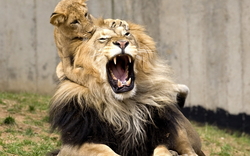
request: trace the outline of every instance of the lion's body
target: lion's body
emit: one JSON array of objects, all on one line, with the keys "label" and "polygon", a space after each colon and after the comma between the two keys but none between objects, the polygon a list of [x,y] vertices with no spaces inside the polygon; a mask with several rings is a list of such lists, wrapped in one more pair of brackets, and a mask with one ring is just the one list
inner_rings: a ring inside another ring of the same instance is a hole
[{"label": "lion's body", "polygon": [[[177,137],[177,130],[178,126],[177,121],[183,118],[178,111],[179,111],[175,106],[171,105],[164,106],[164,109],[158,109],[152,106],[145,106],[143,103],[137,104],[141,101],[128,100],[123,102],[122,105],[128,105],[121,110],[116,110],[112,108],[105,108],[110,110],[106,110],[120,114],[116,114],[120,116],[113,115],[114,117],[119,117],[117,120],[121,121],[115,125],[112,124],[102,116],[106,114],[101,114],[97,109],[89,107],[83,108],[80,106],[75,104],[78,97],[76,96],[66,103],[64,107],[60,108],[60,112],[52,112],[61,117],[56,119],[54,126],[60,129],[63,144],[68,145],[79,146],[85,143],[93,143],[104,144],[108,146],[117,153],[123,156],[151,156],[155,148],[159,145],[164,145],[171,149],[176,150],[175,144],[177,144],[174,137]],[[126,113],[122,113],[122,111],[129,111]]]},{"label": "lion's body", "polygon": [[[195,155],[194,151],[200,155],[202,155],[199,137],[189,122],[182,114],[176,106],[176,94],[171,77],[171,71],[164,61],[157,57],[155,48],[155,44],[151,38],[145,34],[144,29],[138,25],[134,25],[135,30],[131,29],[131,35],[126,36],[126,31],[120,28],[114,30],[104,29],[100,29],[95,32],[91,39],[82,44],[76,51],[74,66],[79,66],[83,68],[80,73],[81,77],[77,80],[82,82],[79,84],[67,79],[61,81],[60,85],[51,102],[50,115],[52,127],[60,131],[62,140],[64,145],[59,155],[68,155],[65,153],[70,153],[75,152],[82,156],[94,156],[97,150],[92,146],[93,150],[86,145],[93,143],[96,144],[106,145],[114,151],[113,155],[132,156],[151,156],[158,145],[164,145],[168,149],[174,150],[181,154]],[[119,60],[125,61],[127,66],[132,58],[132,67],[126,70],[134,70],[132,74],[128,71],[127,78],[120,85],[114,70],[111,77],[110,71],[116,63],[111,63],[115,57],[118,61],[117,65],[122,66]],[[117,46],[117,41],[126,41],[127,47]],[[123,88],[127,91],[120,92]]]}]

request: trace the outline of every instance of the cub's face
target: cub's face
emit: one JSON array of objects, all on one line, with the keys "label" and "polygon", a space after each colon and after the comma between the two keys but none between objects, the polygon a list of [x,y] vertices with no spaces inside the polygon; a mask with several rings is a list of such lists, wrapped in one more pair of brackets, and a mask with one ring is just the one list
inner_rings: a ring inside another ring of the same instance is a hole
[{"label": "cub's face", "polygon": [[85,0],[63,0],[58,3],[58,4],[55,9],[53,14],[52,14],[50,19],[50,23],[54,25],[58,28],[59,33],[68,38],[73,40],[75,39],[79,39],[81,40],[85,38],[89,38],[93,35],[92,34],[95,29],[95,27],[92,21],[91,16],[88,12],[87,7],[85,3]]},{"label": "cub's face", "polygon": [[[134,64],[135,60],[138,50],[137,44],[132,34],[131,34],[122,27],[119,27],[114,30],[108,29],[101,29],[96,31],[93,36],[88,42],[83,44],[83,46],[88,48],[82,50],[80,53],[81,59],[79,60],[86,60],[85,62],[86,64],[82,66],[87,70],[96,70],[97,76],[104,81],[105,85],[103,86],[108,86],[112,91],[116,98],[121,99],[127,98],[133,96],[136,90]],[[85,68],[91,65],[90,69]],[[75,62],[79,61],[77,57]]]}]

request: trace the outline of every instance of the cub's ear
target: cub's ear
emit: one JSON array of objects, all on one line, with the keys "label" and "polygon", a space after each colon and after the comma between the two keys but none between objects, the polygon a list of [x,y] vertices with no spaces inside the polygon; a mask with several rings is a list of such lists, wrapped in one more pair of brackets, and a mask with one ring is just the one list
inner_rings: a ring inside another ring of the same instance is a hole
[{"label": "cub's ear", "polygon": [[50,22],[51,24],[56,26],[60,25],[60,24],[65,22],[66,18],[67,17],[63,14],[58,13],[54,12],[54,14],[53,12],[50,18]]}]

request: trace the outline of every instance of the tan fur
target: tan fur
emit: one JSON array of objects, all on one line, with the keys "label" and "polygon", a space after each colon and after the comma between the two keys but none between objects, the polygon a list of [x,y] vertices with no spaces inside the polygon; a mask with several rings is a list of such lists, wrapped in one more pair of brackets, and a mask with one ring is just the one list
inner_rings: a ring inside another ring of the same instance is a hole
[{"label": "tan fur", "polygon": [[160,146],[157,146],[154,150],[153,156],[172,156],[172,155],[168,149],[163,145],[158,145]]},{"label": "tan fur", "polygon": [[[88,11],[85,2],[87,0],[61,0],[55,8],[54,13],[51,15],[50,22],[52,24],[55,26],[54,31],[54,35],[58,51],[59,56],[63,58],[66,57],[70,57],[74,56],[74,50],[66,51],[69,49],[77,47],[78,46],[75,45],[83,43],[80,41],[90,38],[95,30],[95,26],[92,20],[92,16],[88,14]],[[67,43],[69,45],[64,45]]]},{"label": "tan fur", "polygon": [[64,145],[61,149],[60,154],[59,152],[58,156],[119,156],[119,155],[115,153],[112,149],[107,146],[103,144],[96,144],[90,143],[86,143],[79,147],[77,146]]},{"label": "tan fur", "polygon": [[[58,50],[58,54],[62,62],[60,65],[67,70],[63,71],[63,73],[67,73],[71,71],[73,67],[72,66],[75,53],[77,47],[81,44],[82,44],[83,40],[86,40],[90,38],[95,30],[96,29],[94,23],[93,23],[91,15],[88,14],[88,11],[85,2],[87,1],[85,0],[63,0],[59,2],[55,8],[54,13],[51,15],[50,22],[52,24],[55,26],[54,31],[54,36],[56,44]],[[59,70],[57,70],[57,74],[60,75]]]},{"label": "tan fur", "polygon": [[107,27],[114,28],[119,26],[128,27],[128,22],[117,19],[116,20],[110,19],[102,20],[104,19],[95,19],[92,15],[88,14],[88,10],[85,2],[88,0],[61,0],[57,5],[50,19],[50,23],[55,26],[54,31],[54,36],[56,44],[58,50],[58,54],[61,60],[62,61],[58,64],[56,72],[59,79],[65,76],[75,82],[81,83],[78,80],[77,73],[81,72],[82,67],[73,67],[73,63],[75,54],[81,43],[82,45],[86,40],[90,39],[92,35],[95,31],[96,27],[106,26]]}]

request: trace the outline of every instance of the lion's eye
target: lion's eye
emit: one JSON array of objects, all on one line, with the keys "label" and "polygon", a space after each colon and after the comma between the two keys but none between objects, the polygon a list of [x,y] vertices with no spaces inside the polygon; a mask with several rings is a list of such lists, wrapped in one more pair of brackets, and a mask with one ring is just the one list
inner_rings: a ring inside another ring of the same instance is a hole
[{"label": "lion's eye", "polygon": [[88,15],[88,13],[84,13],[86,14],[83,16],[87,17]]},{"label": "lion's eye", "polygon": [[77,20],[74,20],[74,21],[69,24],[77,24],[81,23]]},{"label": "lion's eye", "polygon": [[128,36],[126,37],[130,36],[130,32],[127,32],[123,35],[126,36]]},{"label": "lion's eye", "polygon": [[104,42],[108,39],[103,37],[102,37],[100,38],[99,39],[100,42]]}]

